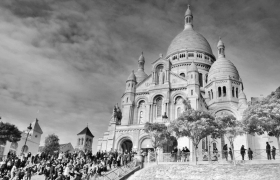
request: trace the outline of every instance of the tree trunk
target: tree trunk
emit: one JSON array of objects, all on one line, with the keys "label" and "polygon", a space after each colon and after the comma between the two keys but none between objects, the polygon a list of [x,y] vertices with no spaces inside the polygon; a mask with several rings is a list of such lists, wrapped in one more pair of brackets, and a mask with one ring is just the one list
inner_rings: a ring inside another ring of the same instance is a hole
[{"label": "tree trunk", "polygon": [[157,148],[154,148],[155,155],[156,161],[157,166],[158,164],[157,151]]},{"label": "tree trunk", "polygon": [[233,142],[230,141],[231,149],[232,149],[233,161],[235,167],[236,165],[235,155]]},{"label": "tree trunk", "polygon": [[193,143],[194,149],[195,163],[196,166],[197,164],[197,148],[196,147],[197,145]]},{"label": "tree trunk", "polygon": [[277,140],[279,153],[280,153],[280,145],[279,136],[276,136]]}]

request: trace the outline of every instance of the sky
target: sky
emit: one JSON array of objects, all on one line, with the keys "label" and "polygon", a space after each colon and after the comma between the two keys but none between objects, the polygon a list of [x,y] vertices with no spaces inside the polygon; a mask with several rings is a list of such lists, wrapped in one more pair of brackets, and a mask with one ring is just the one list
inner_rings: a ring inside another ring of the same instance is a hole
[{"label": "sky", "polygon": [[213,53],[217,55],[217,43],[220,35],[226,47],[226,57],[234,63],[238,70],[244,84],[244,91],[248,99],[262,95],[266,96],[280,86],[280,67],[279,63],[280,53],[280,1],[276,0],[265,1],[261,0],[231,0],[227,1],[221,0],[196,1],[185,0],[72,0],[0,0],[0,114],[2,121],[16,124],[20,130],[24,130],[32,122],[37,118],[44,133],[41,140],[42,146],[46,136],[53,133],[59,136],[61,144],[71,142],[74,147],[76,143],[76,135],[84,129],[87,125],[95,137],[93,143],[93,151],[96,151],[97,141],[107,129],[114,104],[119,103],[125,88],[125,81],[133,69],[137,70],[137,61],[143,50],[146,61],[145,70],[147,74],[151,74],[151,63],[157,59],[160,53],[165,55],[168,47],[173,38],[184,29],[184,14],[189,3],[194,17],[194,29],[205,37],[211,45]]}]

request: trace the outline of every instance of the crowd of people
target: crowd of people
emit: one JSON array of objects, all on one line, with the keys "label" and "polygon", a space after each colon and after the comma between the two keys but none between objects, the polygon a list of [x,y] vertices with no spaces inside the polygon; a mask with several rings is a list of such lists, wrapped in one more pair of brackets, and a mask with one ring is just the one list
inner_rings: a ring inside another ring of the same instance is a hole
[{"label": "crowd of people", "polygon": [[[174,148],[171,152],[171,157],[170,161],[175,162],[185,162],[189,161],[190,153],[189,149],[186,147],[181,148],[183,149],[177,149],[179,148],[175,147]],[[210,154],[206,149],[205,151],[205,148],[202,152],[202,160],[205,161],[211,160],[212,161],[218,161],[218,160],[220,156],[219,149],[218,151],[217,147],[214,147],[212,152],[211,150]],[[233,160],[233,150],[226,144],[225,144],[222,149],[222,154],[226,161],[228,161],[230,156],[230,160]],[[272,148],[268,142],[266,144],[266,149],[267,159],[269,160],[273,159],[275,160],[276,153],[276,149],[273,145]],[[245,159],[245,155],[247,154],[249,160],[253,160],[253,151],[251,148],[245,149],[245,147],[243,144],[240,149],[240,154],[243,160]],[[198,156],[199,152],[197,152],[197,154]],[[235,157],[237,157],[237,156],[235,153]],[[210,155],[210,159],[209,156],[209,154]]]},{"label": "crowd of people", "polygon": [[57,153],[52,155],[44,153],[44,152],[33,155],[31,153],[21,156],[17,156],[12,153],[8,153],[7,157],[0,159],[0,180],[31,180],[33,175],[41,175],[45,177],[45,180],[91,180],[96,178],[104,172],[117,167],[122,166],[126,166],[128,162],[132,161],[134,156],[136,153],[131,151],[119,152],[116,149],[115,151],[105,152],[98,151],[95,155],[90,152],[84,152],[82,151],[70,153]]}]

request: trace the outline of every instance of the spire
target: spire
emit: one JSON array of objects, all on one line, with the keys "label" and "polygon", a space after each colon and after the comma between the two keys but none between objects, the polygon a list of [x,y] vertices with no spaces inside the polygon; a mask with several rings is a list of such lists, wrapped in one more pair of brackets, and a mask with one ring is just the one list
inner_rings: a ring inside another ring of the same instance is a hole
[{"label": "spire", "polygon": [[186,30],[187,29],[192,29],[193,25],[193,17],[192,13],[190,9],[190,5],[188,5],[188,7],[185,13],[185,25],[184,29]]},{"label": "spire", "polygon": [[221,39],[221,37],[219,37],[219,40],[217,45],[218,51],[218,58],[224,58],[225,56],[225,46]]},{"label": "spire", "polygon": [[144,57],[143,52],[142,52],[138,60],[138,72],[139,70],[142,71],[140,70],[144,71],[145,58]]},{"label": "spire", "polygon": [[136,77],[134,73],[134,70],[132,70],[132,71],[128,78],[127,77],[127,81],[136,81]]}]

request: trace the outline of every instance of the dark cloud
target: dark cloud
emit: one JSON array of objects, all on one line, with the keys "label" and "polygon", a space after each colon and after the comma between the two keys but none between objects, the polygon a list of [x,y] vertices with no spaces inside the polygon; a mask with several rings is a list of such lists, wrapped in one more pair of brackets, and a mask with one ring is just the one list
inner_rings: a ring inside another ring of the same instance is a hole
[{"label": "dark cloud", "polygon": [[279,71],[279,30],[280,26],[279,1],[231,1],[215,0],[207,1],[163,0],[145,1],[135,0],[125,1],[93,0],[2,0],[0,4],[0,73],[1,77],[0,86],[1,107],[3,120],[10,121],[17,124],[21,128],[25,128],[28,123],[38,117],[45,135],[55,132],[61,137],[61,142],[65,143],[71,141],[75,147],[75,135],[88,124],[96,138],[95,143],[107,128],[113,105],[119,102],[124,89],[125,81],[132,69],[137,69],[137,59],[143,50],[146,60],[146,71],[149,75],[151,68],[151,63],[157,59],[160,53],[165,54],[168,47],[173,38],[183,29],[184,14],[188,4],[191,4],[194,17],[194,28],[206,37],[210,44],[215,55],[218,36],[221,36],[226,46],[226,55],[237,67],[245,85],[245,92],[248,98],[262,94],[267,94],[278,87]]}]

